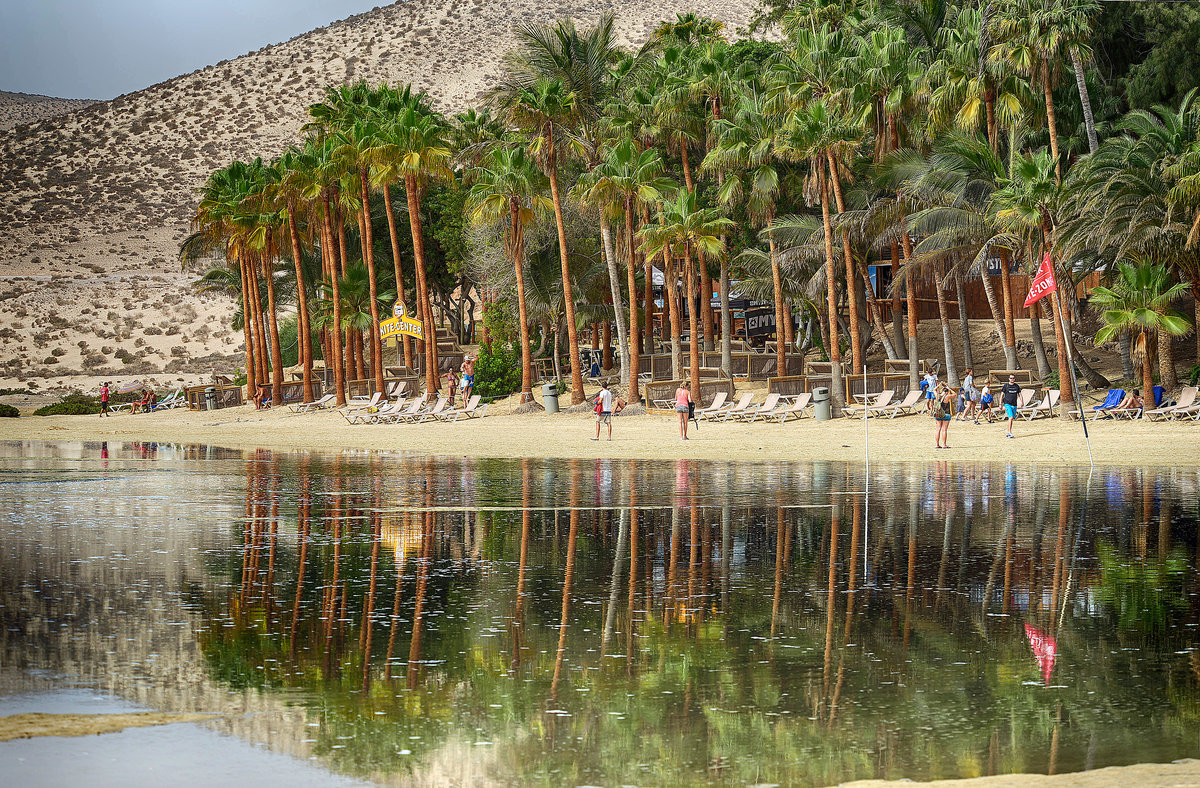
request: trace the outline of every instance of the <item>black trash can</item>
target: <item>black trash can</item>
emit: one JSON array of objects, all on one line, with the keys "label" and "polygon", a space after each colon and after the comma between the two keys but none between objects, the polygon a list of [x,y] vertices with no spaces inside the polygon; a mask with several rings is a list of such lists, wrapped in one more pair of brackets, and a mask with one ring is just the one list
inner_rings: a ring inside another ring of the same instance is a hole
[{"label": "black trash can", "polygon": [[832,418],[830,397],[830,393],[828,387],[818,387],[813,390],[814,419],[818,421],[830,420]]},{"label": "black trash can", "polygon": [[542,387],[543,399],[543,403],[546,413],[559,413],[558,393],[557,384],[553,383],[544,383]]}]

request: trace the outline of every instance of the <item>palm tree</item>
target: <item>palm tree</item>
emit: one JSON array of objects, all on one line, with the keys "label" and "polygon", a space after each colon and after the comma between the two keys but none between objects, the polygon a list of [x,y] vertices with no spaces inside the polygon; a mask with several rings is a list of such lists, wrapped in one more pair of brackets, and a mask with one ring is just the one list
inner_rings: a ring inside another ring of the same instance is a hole
[{"label": "palm tree", "polygon": [[572,382],[572,406],[584,402],[583,383],[566,235],[559,184],[559,162],[565,154],[566,130],[574,121],[573,116],[577,107],[575,95],[567,90],[563,82],[557,79],[541,78],[529,89],[517,86],[514,90],[499,89],[491,94],[498,105],[504,109],[511,123],[531,136],[529,151],[548,177],[554,209],[564,290],[568,341],[571,358]]},{"label": "palm tree", "polygon": [[532,366],[524,271],[525,253],[525,231],[540,214],[553,209],[553,204],[544,195],[549,181],[527,157],[522,147],[500,147],[492,150],[482,166],[472,171],[471,176],[474,181],[468,199],[468,208],[473,222],[500,223],[503,229],[505,250],[515,271],[518,312],[518,324],[522,358],[522,386],[521,405],[531,410],[535,409],[532,388]]},{"label": "palm tree", "polygon": [[285,152],[268,170],[274,186],[269,194],[278,202],[282,202],[290,241],[296,279],[298,324],[303,383],[303,401],[307,403],[314,401],[313,378],[313,352],[309,310],[307,300],[307,290],[303,269],[303,256],[299,218],[302,208],[307,202],[305,195],[309,193],[314,171],[312,157],[293,147]]},{"label": "palm tree", "polygon": [[[1049,251],[1053,244],[1053,224],[1052,211],[1060,197],[1061,188],[1058,184],[1054,158],[1045,149],[1016,159],[1007,178],[992,196],[991,201],[995,219],[1000,226],[1014,233],[1035,233],[1040,230],[1043,250]],[[1059,368],[1061,415],[1066,418],[1075,401],[1067,343],[1071,339],[1064,331],[1063,303],[1056,292],[1052,302]],[[1055,273],[1061,290],[1065,286],[1073,299],[1074,283],[1069,271],[1064,278],[1061,270]]]},{"label": "palm tree", "polygon": [[1099,312],[1104,325],[1096,334],[1096,344],[1104,344],[1123,333],[1137,333],[1132,352],[1135,359],[1140,359],[1143,382],[1143,393],[1148,402],[1153,402],[1153,379],[1149,348],[1158,335],[1184,336],[1190,329],[1187,319],[1169,306],[1187,291],[1187,284],[1182,282],[1172,284],[1166,265],[1156,265],[1143,260],[1136,266],[1125,263],[1117,264],[1117,276],[1109,286],[1099,286],[1092,289],[1089,298],[1090,305]]},{"label": "palm tree", "polygon": [[[662,252],[666,261],[678,255],[683,256],[689,312],[689,345],[691,388],[693,400],[699,401],[700,370],[698,313],[693,252],[711,255],[719,253],[722,247],[721,234],[733,228],[733,222],[719,215],[717,209],[700,209],[696,195],[680,188],[672,201],[661,203],[658,223],[643,226],[641,233],[643,238],[642,249],[649,257]],[[673,271],[664,270],[669,282],[674,275]]]},{"label": "palm tree", "polygon": [[[627,372],[629,383],[629,404],[635,403],[641,400],[638,384],[640,357],[638,340],[639,332],[636,277],[637,267],[634,223],[635,215],[641,206],[655,203],[674,183],[660,175],[662,171],[662,158],[655,150],[638,151],[631,140],[625,140],[610,150],[600,165],[581,179],[580,186],[583,199],[619,210],[624,221],[624,233],[627,255],[627,279],[630,305],[628,349],[622,348],[622,366]],[[618,341],[624,345],[623,318],[618,314]],[[619,297],[614,293],[614,306],[619,305]]]},{"label": "palm tree", "polygon": [[440,376],[436,346],[436,333],[429,291],[424,239],[420,215],[420,207],[425,188],[431,179],[454,180],[450,167],[452,153],[448,138],[450,130],[441,116],[426,107],[422,96],[404,105],[396,116],[388,119],[374,147],[368,151],[367,158],[374,163],[384,179],[404,179],[416,273],[418,302],[422,317],[426,391],[430,393],[437,391]]},{"label": "palm tree", "polygon": [[778,375],[787,375],[785,328],[790,317],[785,310],[782,275],[777,254],[777,243],[772,231],[779,197],[783,154],[777,146],[779,118],[769,111],[765,95],[747,90],[740,96],[733,117],[718,118],[713,124],[717,143],[702,164],[703,169],[723,173],[725,178],[718,195],[722,204],[729,205],[744,201],[750,218],[759,226],[766,228],[774,283],[774,299],[776,330],[776,367]]},{"label": "palm tree", "polygon": [[1054,161],[1056,178],[1061,181],[1062,169],[1053,93],[1061,60],[1066,53],[1073,59],[1092,151],[1096,149],[1094,121],[1090,120],[1092,113],[1083,78],[1082,58],[1090,32],[1090,17],[1099,7],[1089,0],[998,0],[993,21],[995,42],[988,56],[994,62],[1007,64],[1042,88],[1044,98],[1051,157]]}]

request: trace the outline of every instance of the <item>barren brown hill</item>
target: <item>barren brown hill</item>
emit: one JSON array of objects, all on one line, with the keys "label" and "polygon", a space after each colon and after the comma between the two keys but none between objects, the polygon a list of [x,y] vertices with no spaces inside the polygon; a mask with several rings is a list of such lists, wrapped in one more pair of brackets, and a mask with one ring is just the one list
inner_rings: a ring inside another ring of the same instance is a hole
[{"label": "barren brown hill", "polygon": [[[0,381],[60,376],[75,382],[105,374],[142,373],[169,367],[172,379],[234,365],[240,337],[227,332],[230,303],[195,296],[174,260],[178,242],[185,234],[198,187],[210,171],[236,157],[274,156],[296,139],[308,105],[320,99],[327,85],[359,80],[411,83],[427,90],[442,109],[457,110],[473,103],[498,73],[501,57],[514,44],[513,25],[528,21],[546,22],[569,16],[586,26],[604,12],[613,11],[620,36],[628,45],[639,45],[658,22],[689,10],[725,20],[731,33],[746,24],[758,4],[753,0],[587,0],[558,4],[472,0],[411,0],[372,10],[251,53],[82,110],[12,129],[0,138],[0,273],[10,282],[0,296]],[[149,327],[164,332],[175,328],[174,342],[144,331]],[[67,352],[50,363],[55,348]]]},{"label": "barren brown hill", "polygon": [[86,99],[65,99],[34,94],[0,91],[0,131],[5,131],[14,127],[32,123],[78,110],[96,102]]}]

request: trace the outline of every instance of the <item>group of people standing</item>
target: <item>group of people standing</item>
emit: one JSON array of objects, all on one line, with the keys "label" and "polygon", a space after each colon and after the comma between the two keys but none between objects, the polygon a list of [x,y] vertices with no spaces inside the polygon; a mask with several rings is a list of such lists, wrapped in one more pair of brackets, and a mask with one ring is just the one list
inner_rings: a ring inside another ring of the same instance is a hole
[{"label": "group of people standing", "polygon": [[[987,385],[980,389],[976,388],[972,369],[968,367],[960,391],[956,392],[945,381],[940,381],[935,373],[929,371],[922,382],[925,393],[927,410],[934,418],[936,427],[935,440],[935,449],[949,449],[948,438],[949,423],[957,417],[961,422],[970,420],[978,425],[981,417],[990,423],[993,419],[995,397]],[[1014,374],[1009,376],[1007,382],[1002,385],[998,393],[1006,422],[1006,438],[1013,439],[1013,428],[1021,390]]]}]

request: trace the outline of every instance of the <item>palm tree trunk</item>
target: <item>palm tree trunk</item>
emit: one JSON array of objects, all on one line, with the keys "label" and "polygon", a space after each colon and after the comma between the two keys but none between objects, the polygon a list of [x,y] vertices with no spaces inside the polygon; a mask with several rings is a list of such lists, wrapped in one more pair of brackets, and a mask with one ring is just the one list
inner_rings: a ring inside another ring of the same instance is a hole
[{"label": "palm tree trunk", "polygon": [[1098,140],[1090,98],[1085,78],[1085,72],[1078,47],[1069,47],[1072,64],[1075,75],[1077,87],[1080,97],[1089,145],[1089,152],[1095,153],[1098,148]]},{"label": "palm tree trunk", "polygon": [[998,128],[995,113],[995,94],[993,90],[989,89],[984,94],[985,104],[986,124],[989,143],[993,153],[997,153],[999,149]]},{"label": "palm tree trunk", "polygon": [[251,306],[253,323],[252,334],[255,343],[256,361],[256,381],[259,388],[265,388],[269,369],[265,339],[261,300],[258,285],[258,276],[257,269],[253,261],[247,260],[246,265],[250,274],[251,286]]},{"label": "palm tree trunk", "polygon": [[[400,259],[400,253],[397,224],[395,216],[394,207],[390,198],[390,187],[386,182],[383,186],[384,202],[388,221],[389,231],[394,267],[394,271],[397,302],[401,304],[405,303],[405,291]],[[404,364],[407,369],[413,369],[412,345],[412,338],[405,333],[402,338]]]},{"label": "palm tree trunk", "polygon": [[965,292],[961,274],[956,268],[953,272],[953,277],[956,289],[957,308],[962,336],[964,369],[973,369],[974,364],[970,333],[970,322],[967,314]]},{"label": "palm tree trunk", "polygon": [[896,351],[902,357],[907,358],[908,354],[905,339],[901,301],[901,282],[899,277],[900,261],[899,243],[894,240],[891,244],[892,279],[891,292],[891,313],[893,340]]},{"label": "palm tree trunk", "polygon": [[296,278],[299,339],[299,346],[303,375],[303,402],[308,403],[314,401],[311,333],[307,303],[307,296],[301,262],[302,258],[299,232],[296,223],[295,203],[289,199],[287,204],[288,220]]},{"label": "palm tree trunk", "polygon": [[[1006,360],[1014,364],[1013,369],[1021,368],[1016,364],[1015,349],[1015,334],[1014,317],[1009,260],[1001,258],[1001,291],[1003,299],[1004,327],[1004,341]],[[1008,348],[1013,348],[1012,359],[1008,358]]]},{"label": "palm tree trunk", "polygon": [[638,378],[640,362],[638,301],[636,283],[636,255],[633,223],[634,217],[634,210],[632,198],[626,197],[624,204],[625,232],[627,241],[627,279],[630,302],[629,315],[627,365],[628,383],[628,404],[638,403],[641,398],[638,383]]},{"label": "palm tree trunk", "polygon": [[1004,320],[990,275],[985,263],[980,273],[980,280],[995,324],[997,335],[1001,341],[1004,351],[1006,367],[1010,369],[1019,369],[1019,365],[1015,347],[1008,343]]},{"label": "palm tree trunk", "polygon": [[[1043,341],[1040,317],[1040,302],[1036,302],[1030,306],[1029,318],[1031,334],[1039,377],[1044,380],[1051,372]],[[1015,369],[1019,367],[1011,367]]]},{"label": "palm tree trunk", "polygon": [[515,274],[518,305],[519,339],[521,347],[522,373],[521,406],[534,403],[532,391],[532,366],[528,319],[523,268],[524,248],[524,228],[520,220],[521,205],[519,200],[514,197],[509,199],[510,209],[511,256]]},{"label": "palm tree trunk", "polygon": [[363,167],[359,170],[361,189],[362,211],[362,220],[364,231],[365,264],[367,268],[370,292],[370,312],[372,323],[370,343],[372,368],[376,391],[381,393],[385,392],[382,350],[382,341],[380,335],[380,318],[378,301],[377,278],[374,265],[373,234],[371,223],[368,181],[368,168]]},{"label": "palm tree trunk", "polygon": [[250,289],[250,278],[247,274],[245,262],[239,259],[241,287],[241,294],[243,305],[243,328],[246,353],[246,379],[247,399],[252,400],[255,394],[257,385],[255,344],[252,332],[252,313],[248,294]]},{"label": "palm tree trunk", "polygon": [[[654,329],[653,310],[654,306],[653,295],[653,264],[652,257],[644,254],[644,296],[643,305],[646,324],[645,329],[645,344],[644,352],[650,355],[654,354],[654,338],[653,333]],[[643,204],[641,214],[641,225],[649,224],[649,211],[647,206]],[[1200,349],[1197,354],[1200,356]]]},{"label": "palm tree trunk", "polygon": [[769,246],[769,254],[772,273],[774,294],[777,376],[785,376],[787,372],[786,357],[787,346],[785,332],[785,321],[787,317],[784,307],[782,276],[777,254],[777,245],[773,232],[773,216],[768,216],[767,227]]},{"label": "palm tree trunk", "polygon": [[939,264],[935,277],[935,283],[939,315],[942,329],[946,367],[947,381],[949,386],[956,388],[959,384],[950,329],[950,323],[944,287],[944,267]]},{"label": "palm tree trunk", "polygon": [[672,380],[682,380],[681,339],[681,323],[677,293],[677,282],[671,253],[669,247],[663,250],[664,270],[664,284],[670,322],[672,369]]},{"label": "palm tree trunk", "polygon": [[916,297],[916,283],[911,269],[913,252],[910,235],[905,231],[902,235],[902,250],[904,258],[905,287],[908,311],[907,321],[908,325],[908,340],[907,347],[909,363],[909,379],[910,389],[916,390],[919,386],[920,380],[917,336],[919,320],[919,309]]},{"label": "palm tree trunk", "polygon": [[1152,402],[1153,369],[1149,344],[1149,339],[1143,331],[1138,341],[1143,350],[1142,355],[1142,379],[1143,377],[1142,389],[1143,397]]},{"label": "palm tree trunk", "polygon": [[427,282],[426,263],[419,206],[418,186],[415,175],[407,175],[406,182],[407,204],[412,238],[414,247],[414,265],[417,283],[417,294],[423,322],[422,339],[424,347],[424,363],[427,395],[432,396],[439,388],[440,373],[436,348],[437,338]]},{"label": "palm tree trunk", "polygon": [[[842,231],[843,254],[846,271],[848,310],[848,320],[851,342],[852,373],[858,375],[863,374],[864,366],[863,350],[858,315],[858,300],[855,291],[855,263],[849,233]],[[832,151],[826,151],[829,168],[829,174],[833,187],[839,216],[845,210],[840,181],[839,169]]]},{"label": "palm tree trunk", "polygon": [[1133,361],[1131,355],[1131,336],[1126,332],[1122,332],[1119,336],[1117,342],[1122,368],[1122,378],[1127,380],[1133,378],[1134,372]]},{"label": "palm tree trunk", "polygon": [[333,326],[329,332],[331,353],[326,359],[327,368],[332,366],[334,372],[335,404],[339,407],[346,405],[346,384],[342,353],[341,308],[337,255],[331,223],[331,213],[330,196],[328,190],[321,190],[324,210],[322,219],[323,253],[327,254],[330,271]]},{"label": "palm tree trunk", "polygon": [[[612,324],[606,320],[601,322],[602,346],[602,366],[604,370],[611,370],[613,367],[613,361]],[[622,377],[625,370],[623,365],[621,371]],[[623,313],[618,313],[623,318]],[[624,348],[621,349],[623,354]]]},{"label": "palm tree trunk", "polygon": [[1074,394],[1071,383],[1071,371],[1067,353],[1066,341],[1063,328],[1060,299],[1057,292],[1052,294],[1052,307],[1057,348],[1059,373],[1060,401],[1061,405],[1060,416],[1065,419],[1069,411],[1073,409],[1074,401]]},{"label": "palm tree trunk", "polygon": [[[721,357],[721,367],[728,378],[732,379],[732,352],[731,348],[732,336],[732,314],[730,304],[730,286],[727,256],[722,254],[720,264],[720,279],[719,283],[720,293]],[[724,246],[724,236],[722,236],[722,243]]]},{"label": "palm tree trunk", "polygon": [[1048,63],[1042,63],[1042,84],[1045,102],[1047,128],[1049,135],[1051,154],[1055,160],[1056,180],[1061,183],[1062,171],[1062,163],[1060,159],[1059,144],[1056,126],[1056,116]]},{"label": "palm tree trunk", "polygon": [[698,312],[696,293],[696,275],[691,246],[685,243],[685,271],[687,282],[686,290],[688,301],[689,335],[689,372],[691,379],[691,396],[693,401],[698,403],[700,399],[699,361],[700,355],[700,342]]},{"label": "palm tree trunk", "polygon": [[[336,223],[339,252],[339,258],[342,278],[347,275],[349,263],[345,221],[340,205],[336,203]],[[352,365],[354,357],[351,330],[339,328],[339,341],[344,342],[344,349],[343,358],[345,366],[345,376],[347,380],[355,378],[355,370]],[[337,198],[337,191],[334,196]]]},{"label": "palm tree trunk", "polygon": [[827,267],[826,271],[827,287],[828,331],[829,351],[831,366],[831,408],[836,416],[845,402],[845,395],[841,373],[841,357],[837,318],[838,313],[837,306],[836,275],[832,237],[832,225],[829,206],[828,191],[822,164],[818,158],[817,165],[817,175],[820,191]]},{"label": "palm tree trunk", "polygon": [[[558,239],[564,297],[566,326],[572,373],[572,386],[571,405],[578,405],[584,402],[583,382],[571,278],[563,213],[558,181],[557,164],[552,160],[548,169]],[[555,143],[552,129],[547,136],[547,143],[550,150],[554,150]]]},{"label": "palm tree trunk", "polygon": [[714,325],[711,307],[712,287],[712,279],[708,269],[707,261],[703,252],[698,250],[697,255],[697,264],[700,270],[700,280],[701,296],[699,300],[702,320],[702,326],[704,341],[704,350],[711,353],[714,348]]},{"label": "palm tree trunk", "polygon": [[[1158,331],[1157,336],[1159,362],[1160,384],[1168,391],[1172,391],[1178,387],[1178,382],[1175,367],[1172,336],[1164,331]],[[1147,388],[1143,393],[1148,402],[1153,402],[1152,388]]]},{"label": "palm tree trunk", "polygon": [[[626,321],[622,301],[619,271],[615,252],[612,226],[601,209],[601,233],[604,255],[607,268],[616,326],[620,368],[620,379],[626,378],[628,367],[628,351]],[[611,368],[611,351],[608,352],[606,364],[606,368]],[[632,247],[632,236],[628,240]]]}]

